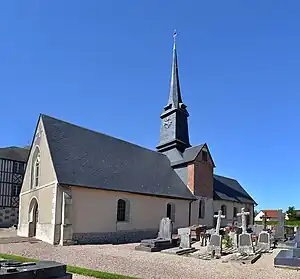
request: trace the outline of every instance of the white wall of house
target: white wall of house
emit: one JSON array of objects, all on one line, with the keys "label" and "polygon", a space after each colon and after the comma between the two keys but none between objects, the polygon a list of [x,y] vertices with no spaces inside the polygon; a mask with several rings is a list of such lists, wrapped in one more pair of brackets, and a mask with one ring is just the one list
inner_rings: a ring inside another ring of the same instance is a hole
[{"label": "white wall of house", "polygon": [[255,217],[254,220],[257,221],[262,221],[261,217],[264,216],[264,212],[262,210],[260,211],[259,212]]}]

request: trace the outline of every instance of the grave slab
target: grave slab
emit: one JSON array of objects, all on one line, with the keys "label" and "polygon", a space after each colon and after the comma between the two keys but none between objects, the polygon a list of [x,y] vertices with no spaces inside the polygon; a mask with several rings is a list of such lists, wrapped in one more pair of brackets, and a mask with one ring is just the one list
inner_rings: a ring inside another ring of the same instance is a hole
[{"label": "grave slab", "polygon": [[169,248],[171,249],[166,249],[161,252],[165,253],[168,253],[180,255],[184,254],[189,253],[195,252],[197,250],[193,247],[191,247],[191,229],[189,228],[179,228],[178,230],[178,234],[180,238],[180,242],[179,247]]},{"label": "grave slab", "polygon": [[291,250],[281,250],[278,254],[274,259],[274,266],[277,267],[282,268],[286,267],[293,268],[299,270],[300,270],[300,258],[296,257],[293,257],[293,251]]},{"label": "grave slab", "polygon": [[0,278],[3,279],[71,279],[73,275],[66,272],[66,265],[52,261],[43,261],[35,263],[21,263],[16,261],[4,260],[0,260]]},{"label": "grave slab", "polygon": [[139,245],[135,247],[135,250],[150,252],[158,252],[162,250],[167,249],[174,247],[174,245],[172,241],[172,221],[168,218],[167,217],[161,219],[159,228],[158,237],[155,239],[145,239],[141,241]]}]

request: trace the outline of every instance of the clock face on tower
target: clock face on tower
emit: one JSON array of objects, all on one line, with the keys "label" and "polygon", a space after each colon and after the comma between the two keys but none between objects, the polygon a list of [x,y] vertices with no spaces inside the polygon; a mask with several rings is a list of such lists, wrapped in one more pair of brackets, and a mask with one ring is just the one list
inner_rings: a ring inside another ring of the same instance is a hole
[{"label": "clock face on tower", "polygon": [[169,128],[171,126],[172,122],[172,121],[168,116],[164,121],[163,125],[164,125],[165,128]]}]

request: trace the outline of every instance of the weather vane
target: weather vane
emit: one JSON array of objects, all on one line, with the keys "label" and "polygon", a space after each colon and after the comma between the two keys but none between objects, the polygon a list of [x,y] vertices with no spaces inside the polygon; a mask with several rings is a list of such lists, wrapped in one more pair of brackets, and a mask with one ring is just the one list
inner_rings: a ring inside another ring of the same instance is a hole
[{"label": "weather vane", "polygon": [[174,44],[176,41],[177,33],[175,28],[174,30],[173,36],[174,40]]}]

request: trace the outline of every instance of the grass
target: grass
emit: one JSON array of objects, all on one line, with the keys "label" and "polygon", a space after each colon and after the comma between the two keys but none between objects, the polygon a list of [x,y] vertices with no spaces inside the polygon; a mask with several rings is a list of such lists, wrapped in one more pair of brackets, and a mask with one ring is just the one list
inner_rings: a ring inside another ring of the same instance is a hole
[{"label": "grass", "polygon": [[[71,273],[78,274],[95,278],[108,279],[135,279],[135,277],[124,276],[111,273],[103,272],[95,270],[80,267],[67,265],[67,271]],[[39,262],[39,260],[28,258],[22,257],[22,256],[7,254],[1,254],[0,252],[0,258],[4,259],[17,261],[22,262]]]},{"label": "grass", "polygon": [[[300,221],[298,220],[285,220],[285,225],[288,226],[300,226]],[[275,225],[279,222],[271,220],[269,221],[267,221],[267,225]],[[263,222],[261,221],[255,221],[256,224],[263,224]]]}]

